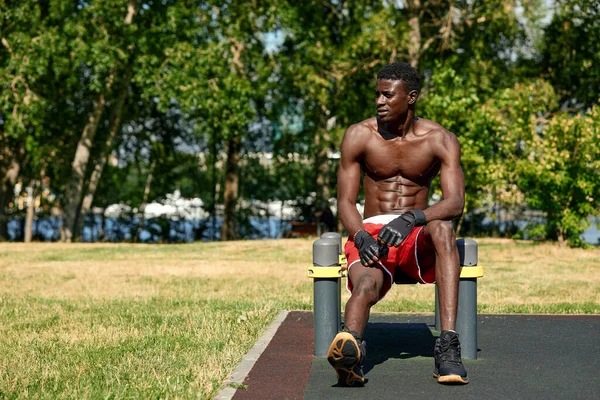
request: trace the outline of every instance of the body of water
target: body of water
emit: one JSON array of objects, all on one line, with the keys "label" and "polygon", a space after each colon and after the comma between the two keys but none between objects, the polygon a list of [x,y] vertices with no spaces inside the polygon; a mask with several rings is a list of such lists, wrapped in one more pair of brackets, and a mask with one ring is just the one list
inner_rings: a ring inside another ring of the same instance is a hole
[{"label": "body of water", "polygon": [[[154,243],[163,242],[170,243],[219,240],[223,219],[218,217],[214,221],[210,218],[195,220],[171,220],[163,218],[156,218],[144,220],[140,228],[140,222],[138,218],[104,218],[104,224],[99,216],[93,218],[87,218],[81,237],[82,242],[95,242],[101,240],[109,242],[117,242],[130,241],[137,236],[137,241],[147,243]],[[290,221],[274,218],[268,218],[250,217],[245,223],[239,226],[240,239],[274,239],[283,237],[290,228]],[[61,218],[50,217],[33,220],[33,234],[34,240],[45,241],[58,241],[60,237]],[[8,224],[9,241],[21,241],[24,235],[24,219],[11,219]]]},{"label": "body of water", "polygon": [[[164,218],[156,218],[144,220],[140,229],[140,221],[136,218],[104,218],[104,225],[99,215],[92,218],[87,218],[82,234],[81,240],[85,242],[95,242],[101,240],[101,228],[103,228],[103,241],[115,242],[131,241],[136,235],[139,242],[150,243],[156,243],[160,242],[169,243],[219,240],[223,220],[219,216],[214,221],[210,218],[194,220],[171,220]],[[291,226],[291,221],[277,218],[270,218],[250,217],[245,223],[239,226],[239,238],[244,239],[275,239],[285,237]],[[58,241],[60,237],[61,218],[50,217],[34,220],[33,227],[33,235],[35,240],[42,241]],[[24,235],[24,219],[11,219],[8,225],[9,241],[21,241]],[[585,242],[595,245],[600,244],[600,231],[597,225],[600,219],[591,219],[591,226],[582,234],[582,238]]]}]

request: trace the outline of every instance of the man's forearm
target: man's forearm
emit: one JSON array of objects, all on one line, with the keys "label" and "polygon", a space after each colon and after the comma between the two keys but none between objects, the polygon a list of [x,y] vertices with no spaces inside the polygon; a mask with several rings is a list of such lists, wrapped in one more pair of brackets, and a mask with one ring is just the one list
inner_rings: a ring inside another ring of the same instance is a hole
[{"label": "man's forearm", "polygon": [[445,199],[441,201],[424,210],[425,215],[428,222],[434,220],[442,220],[449,221],[461,216],[463,212],[464,205],[464,201],[457,199]]},{"label": "man's forearm", "polygon": [[363,221],[362,217],[358,211],[355,204],[348,204],[340,203],[339,212],[340,218],[344,227],[348,231],[349,235],[353,237],[358,231],[363,229]]}]

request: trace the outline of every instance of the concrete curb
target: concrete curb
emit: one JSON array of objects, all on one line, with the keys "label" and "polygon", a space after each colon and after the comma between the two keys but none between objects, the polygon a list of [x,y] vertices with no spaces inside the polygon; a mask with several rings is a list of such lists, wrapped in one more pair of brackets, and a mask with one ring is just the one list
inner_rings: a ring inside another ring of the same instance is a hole
[{"label": "concrete curb", "polygon": [[229,386],[231,385],[241,385],[246,377],[249,373],[260,356],[264,351],[276,333],[279,327],[288,315],[289,311],[280,311],[277,315],[272,323],[245,356],[237,367],[227,380],[223,384],[222,388],[214,399],[217,400],[231,400],[237,389],[234,387]]}]

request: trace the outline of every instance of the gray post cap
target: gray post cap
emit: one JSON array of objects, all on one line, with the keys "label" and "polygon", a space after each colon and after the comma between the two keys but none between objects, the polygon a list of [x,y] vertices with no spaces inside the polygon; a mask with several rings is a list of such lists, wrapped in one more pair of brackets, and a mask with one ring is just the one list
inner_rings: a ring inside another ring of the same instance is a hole
[{"label": "gray post cap", "polygon": [[342,254],[342,237],[339,233],[335,232],[326,232],[321,235],[321,239],[327,239],[336,240],[339,244],[339,254]]},{"label": "gray post cap", "polygon": [[339,243],[337,240],[327,239],[317,239],[313,244],[313,266],[331,266],[338,265],[339,261]]},{"label": "gray post cap", "polygon": [[461,266],[476,266],[478,263],[478,246],[476,241],[472,239],[466,238],[461,238],[456,241],[458,248],[460,263]]}]

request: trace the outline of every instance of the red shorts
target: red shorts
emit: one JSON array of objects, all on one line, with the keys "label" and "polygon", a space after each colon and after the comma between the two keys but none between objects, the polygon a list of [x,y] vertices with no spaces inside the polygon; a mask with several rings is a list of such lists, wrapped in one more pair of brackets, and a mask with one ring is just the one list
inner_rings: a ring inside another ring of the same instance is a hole
[{"label": "red shorts", "polygon": [[[404,281],[406,277],[419,283],[430,284],[435,282],[435,254],[433,250],[418,254],[418,250],[425,247],[425,235],[421,234],[424,227],[418,227],[414,229],[398,247],[389,246],[389,252],[387,257],[379,261],[377,267],[383,271],[384,279],[384,283],[379,296],[379,301],[383,298],[391,288],[394,281]],[[364,220],[363,225],[364,229],[375,238],[382,227],[386,225],[391,220],[398,217],[398,215],[378,215]],[[360,258],[358,250],[355,246],[352,238],[349,238],[344,248],[349,270],[356,262],[360,263]],[[348,277],[347,282],[347,289],[352,293],[353,286],[351,281]]]}]

